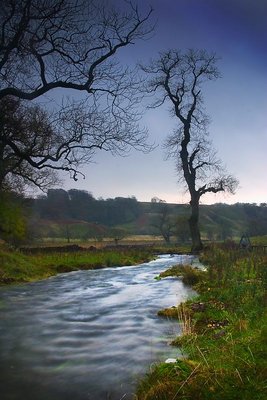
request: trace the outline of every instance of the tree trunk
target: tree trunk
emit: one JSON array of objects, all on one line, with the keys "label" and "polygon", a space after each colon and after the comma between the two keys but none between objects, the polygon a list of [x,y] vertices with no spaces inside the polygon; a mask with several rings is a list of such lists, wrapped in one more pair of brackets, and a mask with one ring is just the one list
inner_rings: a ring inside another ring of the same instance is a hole
[{"label": "tree trunk", "polygon": [[191,215],[189,219],[189,224],[191,235],[192,241],[192,245],[191,249],[192,253],[197,253],[203,249],[203,245],[201,240],[199,226],[199,200],[198,198],[196,199],[192,199],[190,203],[191,207]]}]

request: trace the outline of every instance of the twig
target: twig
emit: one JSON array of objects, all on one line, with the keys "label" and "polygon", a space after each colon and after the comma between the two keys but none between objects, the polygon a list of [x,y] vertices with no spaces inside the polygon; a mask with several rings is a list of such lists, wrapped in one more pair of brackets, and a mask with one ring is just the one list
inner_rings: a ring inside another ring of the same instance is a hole
[{"label": "twig", "polygon": [[173,400],[175,399],[177,395],[184,386],[189,380],[194,373],[199,367],[201,364],[199,363],[191,373],[188,377],[182,384],[179,388],[178,391],[177,391],[172,399]]}]

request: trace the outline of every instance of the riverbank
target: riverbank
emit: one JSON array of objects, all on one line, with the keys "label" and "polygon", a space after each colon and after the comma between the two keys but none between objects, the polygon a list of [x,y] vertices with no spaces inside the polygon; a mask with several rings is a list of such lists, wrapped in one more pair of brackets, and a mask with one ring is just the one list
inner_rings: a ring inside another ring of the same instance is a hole
[{"label": "riverbank", "polygon": [[267,294],[267,254],[259,254],[242,251],[224,250],[216,247],[203,255],[202,260],[207,266],[207,271],[194,273],[189,267],[184,273],[181,267],[171,268],[164,276],[184,276],[185,281],[192,283],[199,294],[196,298],[190,300],[177,307],[163,310],[158,314],[172,318],[177,318],[182,330],[182,335],[173,340],[172,345],[181,347],[184,357],[171,364],[164,363],[156,365],[143,379],[139,384],[136,395],[136,400],[176,400],[180,399],[197,400],[215,399],[226,400],[262,400],[267,398],[267,320],[266,316]]},{"label": "riverbank", "polygon": [[152,260],[156,254],[174,251],[174,248],[161,248],[150,246],[121,246],[98,249],[83,249],[76,252],[75,248],[70,246],[71,251],[67,251],[66,246],[51,251],[51,248],[46,248],[50,251],[45,251],[45,248],[35,249],[32,253],[29,249],[26,253],[10,249],[6,246],[2,245],[0,248],[0,284],[7,284],[29,282],[48,278],[57,274],[62,273],[80,270],[96,269],[108,267],[134,265]]},{"label": "riverbank", "polygon": [[98,251],[91,251],[63,252],[61,251],[50,253],[41,252],[32,254],[25,254],[2,247],[0,250],[0,284],[6,284],[28,282],[44,279],[55,275],[59,273],[108,267],[129,265],[133,265],[153,259],[152,253],[148,250],[140,250],[130,249],[126,251],[123,249],[109,249]]}]

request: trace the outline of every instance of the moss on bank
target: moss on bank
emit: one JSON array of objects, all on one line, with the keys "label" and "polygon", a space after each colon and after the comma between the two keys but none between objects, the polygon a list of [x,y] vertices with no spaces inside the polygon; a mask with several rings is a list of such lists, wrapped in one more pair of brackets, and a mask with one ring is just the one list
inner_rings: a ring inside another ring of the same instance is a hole
[{"label": "moss on bank", "polygon": [[224,251],[218,247],[203,255],[203,260],[208,267],[207,272],[202,274],[201,278],[195,286],[199,294],[198,298],[192,299],[178,307],[163,310],[162,315],[177,317],[181,326],[182,335],[173,340],[172,344],[181,347],[182,353],[187,356],[183,359],[178,359],[176,363],[156,365],[142,380],[139,384],[136,395],[136,400],[176,400],[180,399],[197,400],[215,399],[226,400],[262,400],[267,398],[267,317],[266,313],[267,297],[267,255],[235,251]]},{"label": "moss on bank", "polygon": [[161,273],[160,272],[159,278],[163,278],[171,276],[181,278],[184,284],[192,286],[198,283],[203,277],[205,275],[203,271],[193,267],[190,265],[174,265],[165,271]]}]

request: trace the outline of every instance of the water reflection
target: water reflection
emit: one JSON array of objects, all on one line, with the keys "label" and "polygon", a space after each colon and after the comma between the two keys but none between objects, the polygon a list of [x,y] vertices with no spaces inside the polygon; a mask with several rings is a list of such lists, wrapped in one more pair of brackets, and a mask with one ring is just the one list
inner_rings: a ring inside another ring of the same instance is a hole
[{"label": "water reflection", "polygon": [[180,303],[192,293],[178,280],[170,278],[159,281],[154,279],[159,272],[176,263],[188,263],[193,259],[189,256],[180,256],[162,256],[152,262],[132,267],[113,268],[91,271],[82,271],[65,274],[43,281],[0,290],[0,387],[2,400],[64,400],[86,400],[108,400],[131,399],[137,377],[144,372],[152,362],[178,356],[178,350],[166,345],[168,340],[180,332],[177,323],[158,318],[156,314],[158,309]]}]

